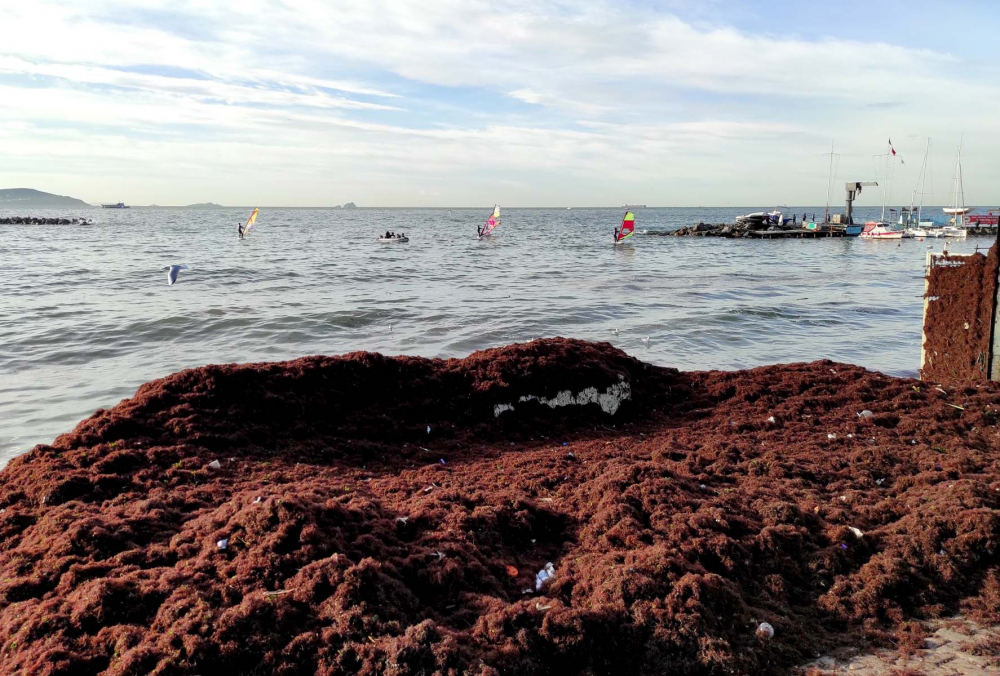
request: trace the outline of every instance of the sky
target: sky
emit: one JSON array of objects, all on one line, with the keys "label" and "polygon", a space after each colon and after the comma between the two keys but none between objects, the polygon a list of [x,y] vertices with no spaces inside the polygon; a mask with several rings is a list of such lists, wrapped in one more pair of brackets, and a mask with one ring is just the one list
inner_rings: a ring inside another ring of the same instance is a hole
[{"label": "sky", "polygon": [[[837,154],[833,203],[842,204],[844,181],[884,181],[881,158],[890,137],[901,163],[892,164],[890,203],[909,204],[930,137],[924,203],[949,203],[960,139],[966,204],[992,207],[1000,204],[1000,57],[1000,3],[735,1],[471,0],[122,1],[0,0],[0,188],[27,187],[99,202],[174,205],[209,201],[228,205],[329,206],[351,201],[363,206],[616,206],[627,202],[661,206],[822,205],[826,199],[831,146]],[[868,190],[859,204],[881,204],[880,191]]]}]

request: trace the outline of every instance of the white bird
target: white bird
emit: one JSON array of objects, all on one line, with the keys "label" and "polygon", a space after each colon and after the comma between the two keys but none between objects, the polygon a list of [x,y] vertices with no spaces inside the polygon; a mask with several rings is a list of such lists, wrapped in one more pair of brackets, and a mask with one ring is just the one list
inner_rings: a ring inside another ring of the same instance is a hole
[{"label": "white bird", "polygon": [[167,277],[168,285],[173,285],[176,281],[180,270],[185,269],[183,270],[191,269],[186,265],[183,264],[179,265],[171,265],[162,269],[167,270]]}]

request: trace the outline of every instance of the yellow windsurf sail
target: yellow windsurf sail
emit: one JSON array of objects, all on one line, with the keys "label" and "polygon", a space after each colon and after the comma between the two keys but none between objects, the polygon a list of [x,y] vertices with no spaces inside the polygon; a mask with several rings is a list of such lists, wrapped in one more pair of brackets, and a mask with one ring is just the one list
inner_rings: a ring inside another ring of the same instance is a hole
[{"label": "yellow windsurf sail", "polygon": [[255,224],[258,214],[258,210],[259,209],[255,208],[249,218],[245,226],[243,231],[245,236],[248,234],[251,228]]}]

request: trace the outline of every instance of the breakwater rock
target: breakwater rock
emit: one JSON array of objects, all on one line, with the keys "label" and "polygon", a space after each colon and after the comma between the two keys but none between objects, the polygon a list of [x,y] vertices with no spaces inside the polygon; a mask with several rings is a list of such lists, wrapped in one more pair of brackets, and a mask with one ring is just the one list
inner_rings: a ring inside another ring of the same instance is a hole
[{"label": "breakwater rock", "polygon": [[994,411],[1000,400],[995,384],[944,390],[827,361],[732,372],[687,373],[646,365],[607,345],[552,339],[478,352],[464,359],[444,361],[363,353],[263,364],[207,366],[145,384],[130,398],[81,422],[75,430],[12,461],[0,474],[0,672],[31,674],[316,674],[695,673],[783,674],[838,644],[893,643],[915,631],[910,618],[964,611],[995,620],[1000,597],[1000,443]]},{"label": "breakwater rock", "polygon": [[82,224],[89,224],[93,222],[91,219],[68,218],[35,217],[25,216],[23,217],[0,217],[0,224],[7,225],[59,225]]},{"label": "breakwater rock", "polygon": [[[750,223],[726,223],[712,224],[700,222],[694,225],[683,227],[673,231],[656,233],[674,236],[687,236],[720,237],[739,238],[748,236],[753,229]],[[798,226],[784,226],[772,225],[762,229],[768,232],[798,232],[803,229]]]}]

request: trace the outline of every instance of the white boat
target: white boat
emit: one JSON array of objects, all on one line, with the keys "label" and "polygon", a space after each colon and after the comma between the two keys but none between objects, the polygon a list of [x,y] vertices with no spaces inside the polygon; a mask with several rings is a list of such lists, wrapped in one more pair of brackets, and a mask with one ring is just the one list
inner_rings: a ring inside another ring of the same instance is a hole
[{"label": "white boat", "polygon": [[885,174],[886,180],[882,182],[882,188],[883,200],[881,218],[877,221],[866,222],[859,236],[863,239],[874,240],[901,240],[905,234],[904,229],[900,226],[889,223],[886,219],[886,204],[889,175],[888,166],[889,158],[896,156],[890,140],[885,155]]},{"label": "white boat", "polygon": [[922,238],[930,236],[927,230],[923,228],[917,227],[911,227],[905,229],[905,236],[912,238]]},{"label": "white boat", "polygon": [[405,243],[409,242],[409,238],[404,235],[402,236],[396,236],[388,237],[382,236],[375,238],[375,241],[381,243],[388,243],[392,244],[401,243]]},{"label": "white boat", "polygon": [[892,224],[882,221],[873,221],[865,224],[859,236],[863,239],[880,240],[898,240],[903,238],[904,234],[903,230]]},{"label": "white boat", "polygon": [[963,227],[949,226],[944,226],[940,228],[941,233],[940,237],[959,239],[963,239],[967,237],[968,233],[967,229]]}]

